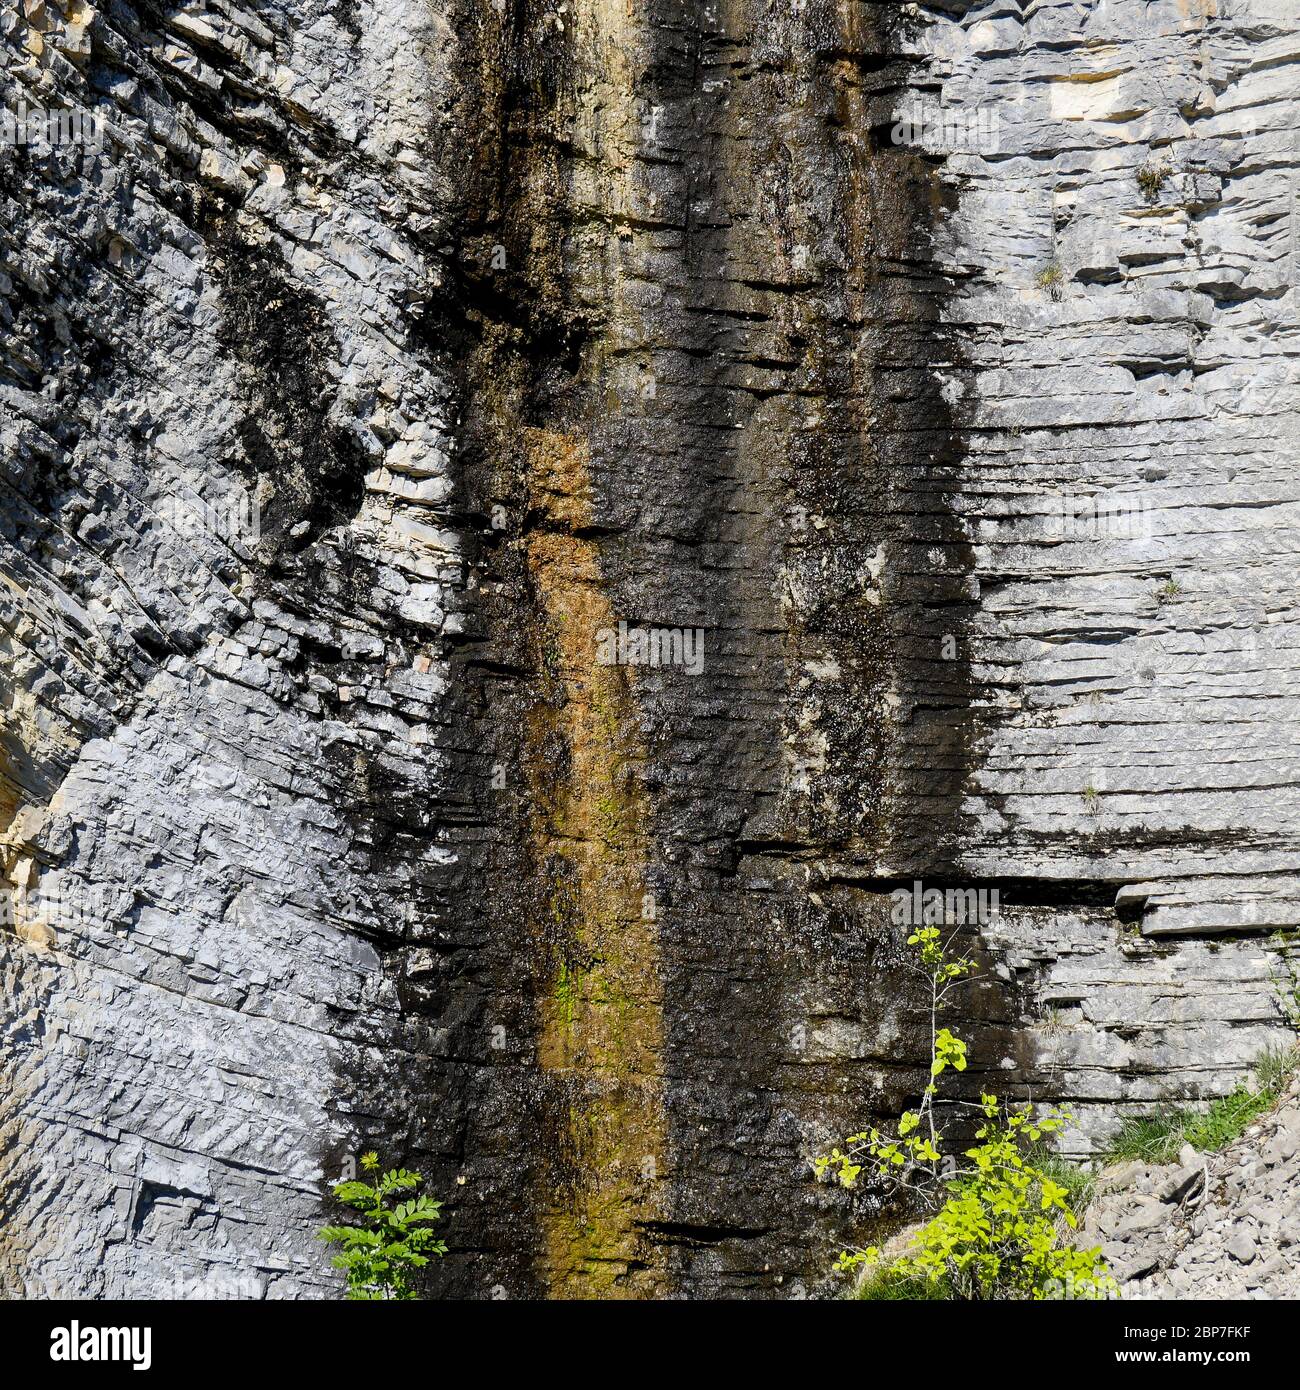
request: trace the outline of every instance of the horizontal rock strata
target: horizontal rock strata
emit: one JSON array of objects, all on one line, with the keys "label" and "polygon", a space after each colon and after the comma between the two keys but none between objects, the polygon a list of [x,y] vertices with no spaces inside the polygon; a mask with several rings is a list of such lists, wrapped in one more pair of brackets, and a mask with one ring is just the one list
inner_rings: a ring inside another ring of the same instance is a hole
[{"label": "horizontal rock strata", "polygon": [[0,15],[12,136],[0,140],[0,1290],[9,1295],[306,1297],[338,1289],[312,1233],[328,1218],[327,1187],[368,1146],[422,1170],[447,1202],[448,1257],[427,1292],[458,1297],[807,1295],[821,1290],[835,1249],[882,1214],[812,1180],[810,1160],[828,1142],[916,1097],[925,1023],[900,973],[899,903],[928,888],[974,895],[965,933],[983,968],[956,1027],[973,1040],[971,1084],[1070,1104],[1080,1153],[1153,1102],[1226,1093],[1262,1050],[1292,1035],[1300,899],[1292,556],[1297,500],[1295,16],[1281,0],[886,5],[494,0],[24,2]]}]

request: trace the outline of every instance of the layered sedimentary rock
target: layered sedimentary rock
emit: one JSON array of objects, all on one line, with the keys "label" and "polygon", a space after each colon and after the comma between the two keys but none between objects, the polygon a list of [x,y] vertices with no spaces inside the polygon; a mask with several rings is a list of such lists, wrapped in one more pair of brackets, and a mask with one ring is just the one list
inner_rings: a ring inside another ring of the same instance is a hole
[{"label": "layered sedimentary rock", "polygon": [[900,958],[900,905],[932,889],[972,896],[967,935],[987,967],[964,1012],[975,1083],[1072,1104],[1081,1149],[1132,1107],[1229,1089],[1260,1051],[1287,1035],[1297,856],[1290,539],[1295,535],[1295,73],[1300,25],[1279,3],[897,5],[475,1],[28,4],[3,16],[10,109],[81,112],[93,129],[0,148],[4,254],[0,541],[0,830],[5,894],[0,1286],[8,1293],[310,1297],[335,1288],[315,1240],[328,1184],[366,1146],[420,1169],[447,1200],[449,1256],[429,1287],[448,1296],[796,1296],[819,1289],[834,1250],[874,1212],[813,1181],[809,1159],[829,1141],[916,1095],[922,1037]]},{"label": "layered sedimentary rock", "polygon": [[1110,4],[1038,7],[1026,22],[1007,6],[983,8],[933,32],[946,104],[992,110],[1000,117],[996,155],[949,159],[962,184],[951,252],[968,289],[947,311],[960,328],[973,374],[954,383],[972,403],[960,508],[974,534],[979,601],[970,639],[981,704],[980,764],[969,785],[964,863],[974,873],[1030,879],[989,938],[1036,1003],[1033,1046],[1036,1081],[1070,1098],[1090,1130],[1106,1130],[1130,1103],[1168,1094],[1219,1094],[1294,1022],[1297,897],[1293,606],[1288,596],[1296,533],[1296,103],[1284,74],[1297,60],[1296,16],[1276,3]]}]

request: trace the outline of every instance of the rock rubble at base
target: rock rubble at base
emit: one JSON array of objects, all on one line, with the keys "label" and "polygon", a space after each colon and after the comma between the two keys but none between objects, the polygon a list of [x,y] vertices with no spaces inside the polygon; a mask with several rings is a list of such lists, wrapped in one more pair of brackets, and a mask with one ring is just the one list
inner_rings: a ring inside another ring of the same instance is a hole
[{"label": "rock rubble at base", "polygon": [[1106,1169],[1099,1178],[1098,1193],[1080,1225],[1080,1244],[1100,1243],[1125,1299],[1300,1299],[1300,1083],[1295,1083],[1277,1109],[1250,1127],[1240,1139],[1219,1153],[1204,1156],[1185,1144],[1175,1163],[1157,1166],[1129,1160]]}]

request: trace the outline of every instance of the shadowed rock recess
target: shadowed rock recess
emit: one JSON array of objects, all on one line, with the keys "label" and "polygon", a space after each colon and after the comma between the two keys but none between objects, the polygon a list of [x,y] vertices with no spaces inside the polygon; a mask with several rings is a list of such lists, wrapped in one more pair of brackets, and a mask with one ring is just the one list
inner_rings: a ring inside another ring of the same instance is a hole
[{"label": "shadowed rock recess", "polygon": [[1300,752],[1296,610],[1300,23],[1292,0],[862,3],[845,0],[208,0],[25,0],[2,11],[7,111],[66,114],[53,142],[5,136],[0,154],[0,1295],[307,1298],[339,1294],[318,1241],[329,1186],[366,1147],[425,1172],[448,1205],[431,1297],[798,1297],[826,1292],[833,1253],[878,1220],[872,1201],[814,1183],[809,1160],[829,1142],[917,1097],[924,1032],[891,919],[895,889],[973,890],[983,906],[965,932],[987,968],[966,1002],[972,1086],[1071,1104],[1076,1153],[1152,1103],[1228,1093],[1263,1050],[1292,1038],[1300,964]]}]

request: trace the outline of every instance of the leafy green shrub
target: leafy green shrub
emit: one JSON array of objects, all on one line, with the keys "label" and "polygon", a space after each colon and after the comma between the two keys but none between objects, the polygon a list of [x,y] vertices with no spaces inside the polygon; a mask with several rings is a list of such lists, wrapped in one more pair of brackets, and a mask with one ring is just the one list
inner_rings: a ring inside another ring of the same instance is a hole
[{"label": "leafy green shrub", "polygon": [[924,926],[907,938],[919,956],[919,969],[930,990],[931,1075],[918,1109],[903,1113],[892,1135],[875,1128],[856,1134],[814,1164],[819,1177],[829,1173],[850,1188],[864,1171],[908,1193],[932,1214],[900,1256],[885,1261],[876,1246],[840,1254],[838,1269],[863,1273],[862,1296],[870,1299],[915,1297],[918,1285],[953,1299],[1047,1298],[1066,1288],[1074,1298],[1104,1298],[1118,1291],[1097,1249],[1079,1250],[1063,1241],[1062,1226],[1073,1229],[1078,1223],[1066,1200],[1066,1188],[1032,1160],[1034,1147],[1064,1126],[1066,1113],[1037,1110],[1031,1105],[1003,1106],[994,1095],[982,1094],[978,1103],[951,1100],[943,1103],[977,1109],[981,1121],[963,1165],[944,1151],[944,1136],[936,1115],[939,1076],[967,1067],[966,1044],[936,1021],[958,983],[971,969],[970,959],[949,957],[936,926]]},{"label": "leafy green shrub", "polygon": [[1096,1193],[1098,1173],[1090,1166],[1071,1161],[1043,1145],[1037,1145],[1028,1150],[1029,1160],[1032,1166],[1044,1173],[1066,1191],[1066,1204],[1075,1213],[1086,1211]]},{"label": "leafy green shrub", "polygon": [[[442,1205],[424,1194],[404,1201],[393,1201],[397,1195],[420,1186],[421,1176],[403,1169],[391,1169],[382,1174],[374,1186],[358,1179],[333,1184],[334,1198],[360,1212],[364,1224],[327,1226],[316,1233],[324,1243],[342,1245],[342,1253],[332,1256],[331,1265],[346,1272],[347,1300],[412,1300],[419,1297],[412,1284],[412,1271],[427,1265],[432,1257],[445,1255],[447,1246],[424,1224],[438,1220]],[[374,1152],[362,1154],[361,1165],[368,1173],[377,1169],[380,1161]]]}]

